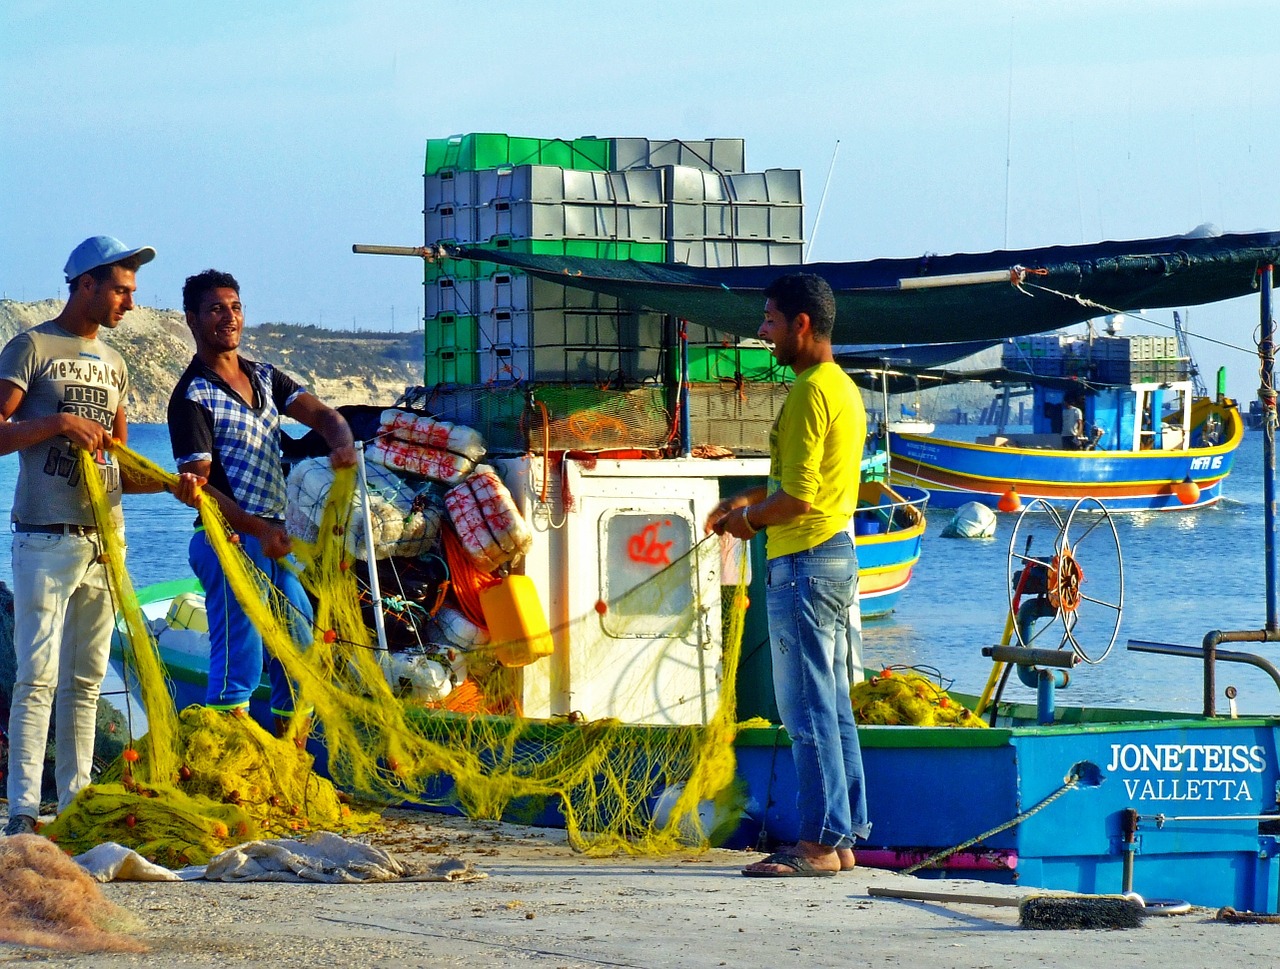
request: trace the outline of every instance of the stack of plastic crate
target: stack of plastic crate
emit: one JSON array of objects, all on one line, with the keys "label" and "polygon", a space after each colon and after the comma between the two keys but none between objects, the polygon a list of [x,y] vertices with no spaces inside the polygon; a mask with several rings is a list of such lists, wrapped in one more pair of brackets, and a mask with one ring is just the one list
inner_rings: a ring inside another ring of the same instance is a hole
[{"label": "stack of plastic crate", "polygon": [[[472,134],[428,141],[424,213],[426,242],[464,244],[508,252],[715,266],[799,266],[802,249],[802,200],[799,170],[746,173],[743,140],[662,141],[639,138],[532,139],[498,134]],[[675,321],[621,304],[617,299],[540,280],[494,263],[449,260],[427,266],[425,280],[425,385],[486,388],[486,393],[551,385],[631,388],[671,381],[676,376]],[[685,330],[690,345],[688,379],[708,405],[691,405],[691,417],[705,411],[708,429],[723,418],[711,397],[724,390],[740,397],[755,384],[766,385],[771,396],[785,375],[762,344],[691,324]]]}]

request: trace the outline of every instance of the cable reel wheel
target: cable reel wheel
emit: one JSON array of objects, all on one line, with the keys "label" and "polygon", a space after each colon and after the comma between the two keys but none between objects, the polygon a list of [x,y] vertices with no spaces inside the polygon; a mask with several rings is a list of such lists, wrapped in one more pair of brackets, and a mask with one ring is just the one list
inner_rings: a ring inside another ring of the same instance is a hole
[{"label": "cable reel wheel", "polygon": [[[1107,658],[1117,639],[1123,607],[1123,559],[1113,518],[1099,499],[1088,497],[1076,500],[1065,520],[1049,502],[1037,497],[1025,505],[1014,526],[1007,559],[1007,584],[1010,612],[1016,617],[1028,596],[1038,596],[1049,608],[1041,607],[1028,623],[1014,622],[1018,646],[1066,649],[1068,645],[1084,663],[1096,664]],[[1019,572],[1033,569],[1019,595]],[[1083,645],[1082,640],[1092,643],[1106,640],[1101,650]]]}]

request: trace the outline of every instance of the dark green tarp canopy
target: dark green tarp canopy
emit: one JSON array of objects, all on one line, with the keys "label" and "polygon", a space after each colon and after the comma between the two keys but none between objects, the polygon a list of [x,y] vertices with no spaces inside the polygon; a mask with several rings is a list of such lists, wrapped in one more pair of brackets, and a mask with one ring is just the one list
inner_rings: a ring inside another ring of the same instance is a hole
[{"label": "dark green tarp canopy", "polygon": [[[1198,305],[1256,292],[1258,268],[1280,259],[1280,233],[1189,236],[1012,251],[879,259],[859,262],[806,264],[802,270],[824,276],[836,293],[838,310],[834,344],[951,342],[1002,338],[1056,329],[1110,312]],[[560,284],[615,296],[631,306],[670,314],[735,335],[755,336],[762,314],[764,288],[779,275],[803,267],[741,267],[719,268],[522,254],[471,247],[448,250],[452,256],[502,264]],[[929,288],[913,288],[921,280],[999,273],[999,281],[964,284],[957,278]]]},{"label": "dark green tarp canopy", "polygon": [[905,394],[935,387],[964,383],[989,383],[994,387],[1019,384],[1043,386],[1068,391],[1094,390],[1117,385],[1075,377],[1050,377],[1002,367],[960,371],[905,367],[892,367],[886,370],[850,370],[850,375],[856,384],[870,390],[878,391],[885,390],[891,394]]}]

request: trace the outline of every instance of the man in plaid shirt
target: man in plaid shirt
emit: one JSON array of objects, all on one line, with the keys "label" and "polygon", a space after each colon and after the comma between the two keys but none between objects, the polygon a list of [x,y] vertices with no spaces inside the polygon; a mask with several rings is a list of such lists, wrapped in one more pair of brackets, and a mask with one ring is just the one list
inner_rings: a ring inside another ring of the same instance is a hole
[{"label": "man in plaid shirt", "polygon": [[[230,274],[210,269],[187,279],[183,291],[184,310],[197,350],[169,399],[168,420],[172,449],[179,470],[207,480],[206,490],[241,537],[241,547],[292,605],[294,638],[303,649],[312,641],[312,608],[294,572],[282,563],[291,553],[291,540],[283,526],[286,504],[285,480],[280,458],[280,415],[286,414],[320,433],[330,449],[334,468],[354,466],[356,458],[352,433],[344,418],[273,366],[244,359],[237,353],[245,320],[237,281]],[[263,640],[237,602],[199,523],[189,546],[189,561],[205,592],[210,638],[210,658],[206,706],[224,710],[245,709],[263,669]],[[277,733],[283,735],[294,712],[293,690],[278,661],[270,657],[271,705]],[[196,503],[194,486],[179,487],[178,496],[189,504]]]}]

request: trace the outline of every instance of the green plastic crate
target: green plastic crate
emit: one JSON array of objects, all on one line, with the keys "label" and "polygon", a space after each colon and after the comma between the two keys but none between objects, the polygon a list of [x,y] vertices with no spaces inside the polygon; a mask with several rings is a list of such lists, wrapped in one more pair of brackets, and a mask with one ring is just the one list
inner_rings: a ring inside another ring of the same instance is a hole
[{"label": "green plastic crate", "polygon": [[425,162],[425,174],[434,175],[445,169],[468,170],[483,170],[509,166],[535,164],[580,170],[607,170],[609,147],[607,140],[584,138],[569,140],[510,136],[502,133],[471,133],[440,139],[428,139]]},{"label": "green plastic crate", "polygon": [[519,253],[647,262],[665,262],[666,242],[653,243],[599,240],[567,239],[516,239],[498,235],[485,246],[500,251]]},{"label": "green plastic crate", "polygon": [[[495,264],[455,258],[447,258],[439,262],[424,262],[424,284],[433,284],[441,277],[448,276],[467,281],[487,278],[495,272]],[[456,245],[451,241],[445,241],[450,245]]]},{"label": "green plastic crate", "polygon": [[733,379],[739,371],[745,380],[756,382],[785,382],[791,372],[778,364],[770,351],[763,347],[748,347],[690,346],[688,350],[689,380],[695,383],[714,383]]},{"label": "green plastic crate", "polygon": [[424,375],[424,386],[434,386],[440,384],[449,384],[466,385],[476,383],[478,378],[478,359],[476,353],[449,349],[427,354],[425,358]]},{"label": "green plastic crate", "polygon": [[478,346],[478,332],[477,317],[446,312],[427,319],[424,326],[424,348],[429,363],[430,357],[438,351],[451,350],[474,353]]}]

